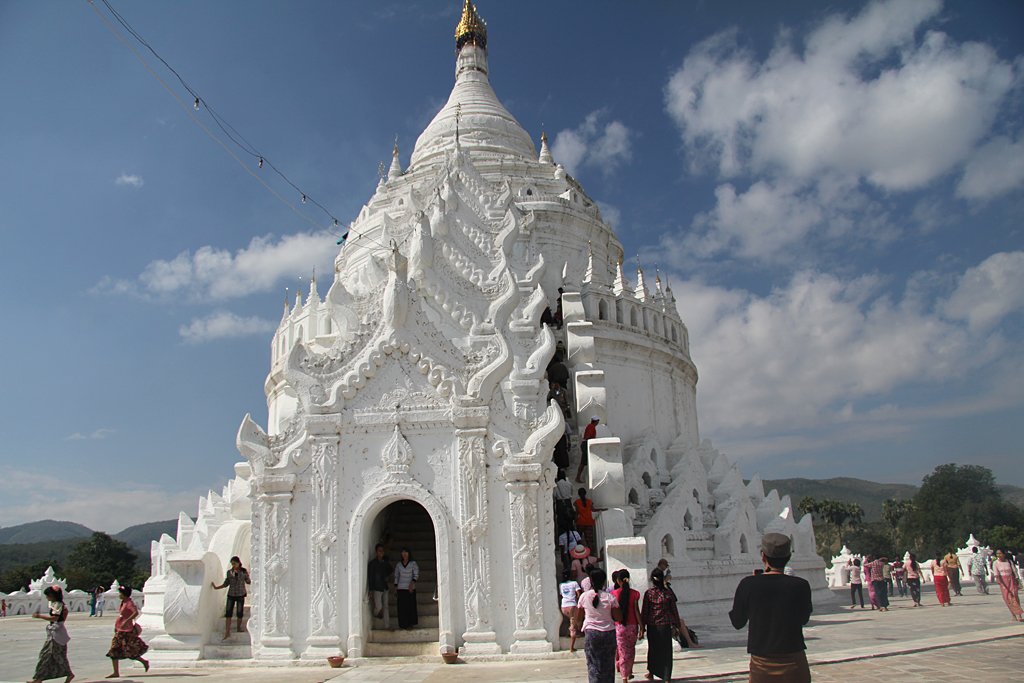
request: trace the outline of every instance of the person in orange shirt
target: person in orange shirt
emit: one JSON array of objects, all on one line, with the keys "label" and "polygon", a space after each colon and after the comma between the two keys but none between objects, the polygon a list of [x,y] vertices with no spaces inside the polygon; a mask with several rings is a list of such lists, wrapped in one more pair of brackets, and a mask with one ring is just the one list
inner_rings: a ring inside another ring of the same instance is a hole
[{"label": "person in orange shirt", "polygon": [[579,498],[574,503],[576,511],[576,525],[577,529],[583,537],[586,545],[590,548],[595,548],[595,521],[593,517],[593,512],[600,512],[606,510],[606,508],[594,508],[592,500],[587,499],[587,490],[581,487],[578,491]]}]

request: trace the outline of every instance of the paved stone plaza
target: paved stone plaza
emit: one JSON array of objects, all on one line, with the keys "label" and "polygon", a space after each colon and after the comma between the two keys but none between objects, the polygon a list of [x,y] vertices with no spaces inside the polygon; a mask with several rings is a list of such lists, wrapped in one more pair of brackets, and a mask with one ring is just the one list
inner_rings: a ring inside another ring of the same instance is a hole
[{"label": "paved stone plaza", "polygon": [[[909,599],[896,597],[888,614],[846,608],[845,594],[833,603],[818,607],[805,634],[815,681],[861,680],[998,682],[1024,680],[1024,624],[1014,624],[999,595],[979,596],[969,584],[951,608],[939,608],[930,586],[925,587],[924,608],[912,608]],[[394,660],[361,660],[357,666],[334,670],[327,667],[261,668],[218,667],[181,670],[154,670],[148,674],[128,663],[122,668],[124,681],[158,680],[162,682],[226,683],[230,681],[279,681],[283,683],[317,683],[324,681],[382,683],[454,683],[550,681],[586,681],[586,669],[581,652],[555,659],[490,662],[467,662],[447,667],[434,658],[414,658],[398,663]],[[702,649],[676,655],[675,677],[682,680],[737,681],[746,680],[745,632],[734,631],[724,616],[691,620],[689,625],[701,635]],[[111,671],[105,656],[115,619],[111,616],[98,619],[76,614],[69,621],[71,663],[79,681],[100,679]],[[32,674],[43,631],[43,623],[24,617],[0,619],[0,683],[27,680]],[[638,680],[643,680],[645,653],[641,646],[635,670]]]}]

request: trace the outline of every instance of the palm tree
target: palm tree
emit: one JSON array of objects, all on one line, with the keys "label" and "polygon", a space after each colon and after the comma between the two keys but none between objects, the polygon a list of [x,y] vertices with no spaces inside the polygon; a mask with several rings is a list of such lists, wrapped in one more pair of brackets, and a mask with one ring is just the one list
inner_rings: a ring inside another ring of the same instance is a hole
[{"label": "palm tree", "polygon": [[884,501],[882,506],[884,518],[891,527],[892,543],[895,549],[897,546],[898,528],[903,518],[911,511],[913,504],[911,500],[898,500],[893,498]]}]

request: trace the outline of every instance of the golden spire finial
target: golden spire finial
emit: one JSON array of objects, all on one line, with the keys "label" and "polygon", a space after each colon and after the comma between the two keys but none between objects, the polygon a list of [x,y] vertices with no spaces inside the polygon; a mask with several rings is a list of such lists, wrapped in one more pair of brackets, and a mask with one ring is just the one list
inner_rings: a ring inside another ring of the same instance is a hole
[{"label": "golden spire finial", "polygon": [[542,122],[542,134],[541,138],[542,142],[546,143],[548,139],[547,138],[544,124]]},{"label": "golden spire finial", "polygon": [[396,135],[393,153],[394,155],[398,155],[399,154],[398,147],[398,136]]},{"label": "golden spire finial", "polygon": [[311,282],[314,283],[316,282],[315,275],[315,266],[314,264],[312,271],[312,273]]},{"label": "golden spire finial", "polygon": [[467,44],[473,44],[485,50],[487,41],[486,22],[478,15],[475,7],[469,0],[465,0],[462,16],[455,33],[457,53]]}]

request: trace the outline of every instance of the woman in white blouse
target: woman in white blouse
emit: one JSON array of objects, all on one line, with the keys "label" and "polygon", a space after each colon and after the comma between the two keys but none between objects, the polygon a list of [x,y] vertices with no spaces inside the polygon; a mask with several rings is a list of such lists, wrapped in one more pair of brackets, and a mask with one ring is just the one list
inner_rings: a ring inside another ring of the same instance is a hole
[{"label": "woman in white blouse", "polygon": [[394,576],[397,601],[397,613],[399,625],[402,629],[412,629],[417,625],[418,619],[416,602],[415,583],[419,577],[419,569],[417,563],[411,558],[411,554],[408,548],[401,548],[401,560],[396,566]]}]

